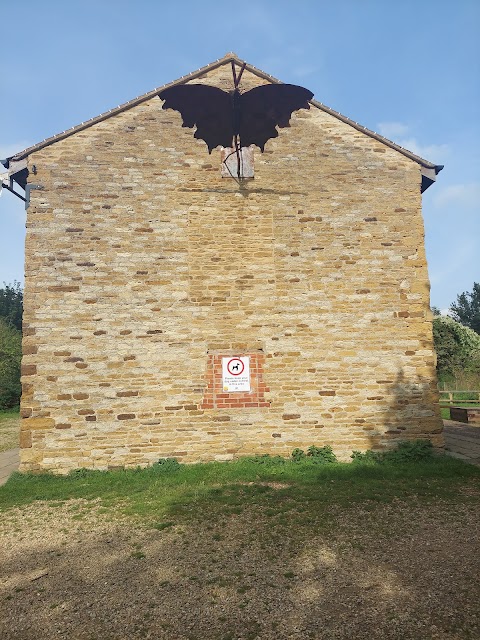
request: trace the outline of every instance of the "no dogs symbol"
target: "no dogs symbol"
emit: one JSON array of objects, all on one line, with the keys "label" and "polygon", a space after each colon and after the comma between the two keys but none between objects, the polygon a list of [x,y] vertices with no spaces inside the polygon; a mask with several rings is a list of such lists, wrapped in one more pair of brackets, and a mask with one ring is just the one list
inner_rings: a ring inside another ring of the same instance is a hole
[{"label": "no dogs symbol", "polygon": [[224,392],[250,392],[250,360],[249,356],[239,356],[235,357],[222,357],[222,388]]},{"label": "no dogs symbol", "polygon": [[233,376],[237,376],[242,374],[244,370],[244,363],[238,358],[231,358],[227,364],[227,370],[229,374]]}]

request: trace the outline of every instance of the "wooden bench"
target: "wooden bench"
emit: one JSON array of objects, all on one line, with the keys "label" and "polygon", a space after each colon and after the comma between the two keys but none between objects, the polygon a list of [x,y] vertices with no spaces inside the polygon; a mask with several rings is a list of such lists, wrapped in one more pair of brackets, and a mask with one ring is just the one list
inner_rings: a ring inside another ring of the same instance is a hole
[{"label": "wooden bench", "polygon": [[447,404],[439,404],[440,408],[448,408],[450,411],[450,419],[454,421],[473,424],[473,425],[477,424],[480,425],[480,407],[468,407],[454,406]]}]

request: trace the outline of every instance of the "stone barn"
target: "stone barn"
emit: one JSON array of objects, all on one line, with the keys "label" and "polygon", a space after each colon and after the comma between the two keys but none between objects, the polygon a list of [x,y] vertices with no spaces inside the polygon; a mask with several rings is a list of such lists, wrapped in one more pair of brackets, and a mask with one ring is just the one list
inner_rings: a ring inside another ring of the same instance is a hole
[{"label": "stone barn", "polygon": [[[242,178],[225,169],[226,150],[215,148],[211,155],[177,111],[162,109],[161,87],[42,142],[4,161],[11,179],[26,189],[27,217],[21,453],[21,470],[65,473],[72,469],[144,466],[169,456],[185,462],[232,459],[237,456],[266,453],[287,456],[296,447],[331,445],[341,459],[348,459],[352,450],[379,449],[405,439],[428,438],[439,448],[443,443],[437,395],[421,196],[442,169],[312,99],[309,109],[296,110],[277,138],[267,141],[264,154],[254,147],[243,149]],[[234,53],[166,86],[195,82],[232,90],[232,67],[239,71],[244,63]],[[278,80],[246,63],[240,85],[242,91]]]}]

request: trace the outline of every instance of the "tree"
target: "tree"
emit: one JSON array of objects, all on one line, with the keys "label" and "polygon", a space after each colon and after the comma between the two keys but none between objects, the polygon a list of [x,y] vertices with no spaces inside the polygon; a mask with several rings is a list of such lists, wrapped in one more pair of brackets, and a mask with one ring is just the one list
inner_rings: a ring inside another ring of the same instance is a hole
[{"label": "tree", "polygon": [[21,332],[22,328],[23,300],[23,292],[21,288],[20,283],[15,281],[12,286],[4,283],[4,287],[0,289],[0,318],[4,319],[6,323],[14,327]]},{"label": "tree", "polygon": [[0,317],[0,409],[6,409],[14,407],[19,404],[21,391],[20,377],[20,373],[22,350],[22,335],[20,331],[14,327],[8,324],[6,320]]},{"label": "tree", "polygon": [[469,328],[464,326],[447,316],[438,316],[433,318],[433,332],[437,361],[437,371],[440,380],[460,379],[474,381],[480,379],[480,336]]},{"label": "tree", "polygon": [[457,302],[451,304],[450,309],[453,318],[463,325],[468,327],[480,335],[480,284],[475,282],[473,283],[473,292],[465,292],[457,296]]}]

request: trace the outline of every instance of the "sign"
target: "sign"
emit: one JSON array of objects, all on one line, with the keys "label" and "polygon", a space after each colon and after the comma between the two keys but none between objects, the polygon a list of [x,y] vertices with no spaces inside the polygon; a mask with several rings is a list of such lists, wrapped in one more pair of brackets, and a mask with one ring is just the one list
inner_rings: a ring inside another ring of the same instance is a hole
[{"label": "sign", "polygon": [[249,355],[244,357],[222,357],[222,387],[224,392],[234,392],[245,391],[249,392],[251,390],[250,383],[250,359]]},{"label": "sign", "polygon": [[222,178],[225,177],[235,178],[239,177],[244,178],[254,178],[254,158],[253,145],[247,147],[242,147],[240,151],[240,176],[238,176],[238,159],[236,151],[234,148],[226,148],[222,147],[221,152],[221,174]]}]

